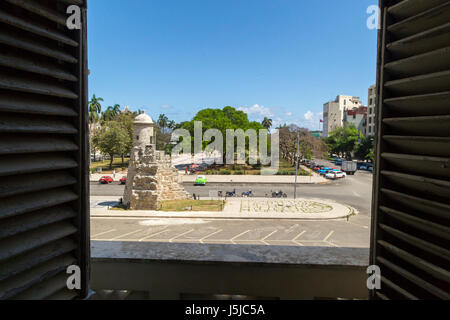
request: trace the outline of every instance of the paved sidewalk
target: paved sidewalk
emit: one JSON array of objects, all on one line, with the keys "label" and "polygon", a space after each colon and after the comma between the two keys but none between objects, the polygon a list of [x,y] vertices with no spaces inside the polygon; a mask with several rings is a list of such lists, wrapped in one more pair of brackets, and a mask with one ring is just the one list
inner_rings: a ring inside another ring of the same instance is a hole
[{"label": "paved sidewalk", "polygon": [[222,212],[204,212],[200,211],[196,212],[192,211],[177,212],[147,211],[138,211],[108,210],[111,207],[119,203],[117,197],[91,197],[91,217],[153,217],[176,218],[209,218],[232,219],[290,219],[313,220],[326,220],[347,218],[352,215],[357,214],[357,210],[348,206],[330,200],[318,199],[290,199],[244,198],[228,199],[225,207]]}]

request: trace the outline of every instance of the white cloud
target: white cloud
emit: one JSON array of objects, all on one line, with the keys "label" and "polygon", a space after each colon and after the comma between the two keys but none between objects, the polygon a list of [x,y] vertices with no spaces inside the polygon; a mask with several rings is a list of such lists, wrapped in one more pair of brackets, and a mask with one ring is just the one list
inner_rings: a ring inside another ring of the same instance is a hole
[{"label": "white cloud", "polygon": [[270,108],[258,105],[259,104],[256,104],[251,107],[241,107],[237,109],[240,110],[248,114],[249,115],[251,115],[263,117],[271,117],[275,115],[271,112]]},{"label": "white cloud", "polygon": [[169,105],[163,105],[159,108],[164,109],[171,109],[171,106]]},{"label": "white cloud", "polygon": [[314,116],[314,113],[312,111],[308,110],[304,115],[304,119],[308,121],[309,121],[313,120]]},{"label": "white cloud", "polygon": [[286,112],[286,114],[285,112],[286,116],[290,117],[291,115],[292,117],[292,112]]}]

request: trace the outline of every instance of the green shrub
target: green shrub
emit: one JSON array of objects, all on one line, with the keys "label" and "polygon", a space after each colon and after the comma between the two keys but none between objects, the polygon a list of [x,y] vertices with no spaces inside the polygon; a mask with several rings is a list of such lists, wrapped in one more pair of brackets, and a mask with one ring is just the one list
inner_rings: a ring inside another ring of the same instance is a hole
[{"label": "green shrub", "polygon": [[231,170],[226,169],[222,169],[221,171],[220,169],[220,174],[223,175],[231,175]]},{"label": "green shrub", "polygon": [[236,175],[243,175],[244,173],[244,171],[242,170],[237,170],[233,173]]}]

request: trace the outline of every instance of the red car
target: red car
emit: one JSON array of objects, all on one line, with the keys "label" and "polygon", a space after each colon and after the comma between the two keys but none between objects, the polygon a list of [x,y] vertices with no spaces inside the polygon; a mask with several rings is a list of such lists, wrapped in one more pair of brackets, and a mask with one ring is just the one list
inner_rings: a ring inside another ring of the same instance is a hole
[{"label": "red car", "polygon": [[99,179],[99,183],[104,184],[108,184],[113,182],[113,179],[111,177],[107,176],[104,176]]},{"label": "red car", "polygon": [[127,178],[126,177],[122,177],[120,180],[120,184],[126,184]]}]

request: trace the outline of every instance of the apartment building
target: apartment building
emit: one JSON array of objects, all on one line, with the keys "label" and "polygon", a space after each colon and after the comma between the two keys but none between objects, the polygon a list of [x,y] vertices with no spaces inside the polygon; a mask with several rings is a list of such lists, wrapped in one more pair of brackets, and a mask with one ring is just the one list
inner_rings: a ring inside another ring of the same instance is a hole
[{"label": "apartment building", "polygon": [[368,107],[362,106],[362,107],[350,109],[346,109],[344,113],[344,125],[348,125],[353,124],[359,131],[365,135],[367,135],[367,125],[368,111]]},{"label": "apartment building", "polygon": [[367,125],[366,136],[374,136],[376,128],[375,123],[375,115],[376,95],[376,85],[372,85],[368,90],[368,108],[367,121]]},{"label": "apartment building", "polygon": [[339,95],[335,100],[324,104],[323,111],[323,137],[328,137],[329,133],[339,128],[344,126],[344,122],[345,118],[344,114],[345,110],[350,110],[357,109],[362,107],[362,103],[359,97],[348,96],[344,95]]}]

